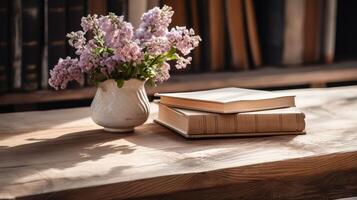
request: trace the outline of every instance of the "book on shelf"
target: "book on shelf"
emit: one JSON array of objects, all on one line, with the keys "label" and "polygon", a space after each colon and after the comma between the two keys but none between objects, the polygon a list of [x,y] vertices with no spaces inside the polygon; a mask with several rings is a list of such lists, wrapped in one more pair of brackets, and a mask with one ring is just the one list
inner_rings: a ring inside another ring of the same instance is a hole
[{"label": "book on shelf", "polygon": [[225,8],[224,1],[208,0],[208,10],[209,26],[208,24],[209,30],[209,41],[210,49],[209,62],[211,67],[211,71],[219,71],[223,70],[226,63],[226,53],[227,49],[226,44],[226,31]]},{"label": "book on shelf", "polygon": [[[227,20],[228,32],[230,41],[231,57],[231,64],[233,68],[238,69],[248,69],[249,65],[248,59],[248,55],[246,43],[247,39],[246,34],[244,22],[245,19],[244,14],[244,9],[243,0],[227,0],[225,5],[227,16]],[[222,49],[217,49],[218,52]],[[214,32],[215,30],[210,29]],[[223,36],[218,36],[221,37]],[[222,48],[224,47],[219,47]]]},{"label": "book on shelf", "polygon": [[308,0],[305,4],[305,11],[304,44],[304,62],[307,63],[315,63],[319,61],[321,56],[321,48],[321,40],[322,18],[322,0]]},{"label": "book on shelf", "polygon": [[216,137],[233,136],[247,136],[276,135],[299,134],[304,134],[305,126],[305,115],[295,107],[261,111],[250,112],[229,114],[221,114],[191,110],[169,107],[160,103],[159,106],[158,118],[154,120],[160,124],[173,130],[188,138]]},{"label": "book on shelf", "polygon": [[282,60],[283,37],[284,27],[284,0],[257,0],[254,1],[257,14],[257,18],[258,30],[261,43],[263,63],[266,65],[277,65],[281,64]]},{"label": "book on shelf", "polygon": [[21,74],[21,85],[23,90],[28,91],[33,91],[39,89],[41,80],[41,64],[42,50],[43,18],[43,14],[42,10],[43,6],[43,2],[36,0],[22,0],[21,19],[21,24],[20,33],[22,42],[21,43],[21,47],[22,51],[21,55],[21,67],[22,65]]},{"label": "book on shelf", "polygon": [[248,34],[248,38],[250,50],[252,56],[252,60],[255,67],[258,68],[262,65],[262,60],[260,42],[258,35],[257,25],[256,18],[256,14],[254,5],[253,0],[245,0],[244,3],[245,10],[246,16],[246,21]]},{"label": "book on shelf", "polygon": [[11,47],[12,45],[11,52],[11,60],[12,64],[11,77],[12,83],[11,83],[13,92],[14,91],[20,91],[22,82],[21,78],[22,70],[22,47],[21,49],[22,43],[22,33],[21,31],[22,27],[21,22],[22,24],[22,11],[21,0],[13,0],[11,6]]},{"label": "book on shelf", "polygon": [[11,47],[10,40],[10,34],[9,36],[10,28],[10,22],[9,24],[10,16],[10,11],[9,13],[10,4],[9,0],[2,0],[4,1],[0,1],[0,51],[0,93],[4,93],[10,90],[10,67],[11,69],[10,62],[10,45]]},{"label": "book on shelf", "polygon": [[324,2],[323,11],[323,23],[322,34],[323,32],[322,39],[322,56],[324,61],[329,64],[333,63],[334,57],[335,48],[336,36],[336,30],[337,10],[337,0],[327,0]]},{"label": "book on shelf", "polygon": [[304,61],[303,57],[304,47],[304,35],[305,13],[305,0],[285,0],[284,24],[284,37],[283,48],[282,63],[286,65],[291,65],[302,64]]},{"label": "book on shelf", "polygon": [[283,95],[278,93],[256,90],[237,88],[231,88],[224,88],[201,91],[192,92],[170,93],[158,93],[154,95],[160,97],[160,103],[174,107],[205,111],[220,113],[234,113],[252,111],[291,107],[295,106],[295,96]]}]

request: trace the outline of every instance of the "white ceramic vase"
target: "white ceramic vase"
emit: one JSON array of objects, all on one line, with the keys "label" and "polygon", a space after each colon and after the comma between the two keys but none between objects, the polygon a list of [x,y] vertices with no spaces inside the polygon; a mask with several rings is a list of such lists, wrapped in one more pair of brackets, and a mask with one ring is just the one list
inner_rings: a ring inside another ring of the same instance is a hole
[{"label": "white ceramic vase", "polygon": [[136,79],[131,79],[124,82],[123,88],[118,88],[115,80],[111,79],[100,83],[91,105],[91,119],[97,124],[103,127],[106,131],[115,132],[132,132],[136,126],[142,125],[148,119],[150,106],[149,105],[149,101],[147,97],[144,85],[145,85],[145,81],[141,81]]}]

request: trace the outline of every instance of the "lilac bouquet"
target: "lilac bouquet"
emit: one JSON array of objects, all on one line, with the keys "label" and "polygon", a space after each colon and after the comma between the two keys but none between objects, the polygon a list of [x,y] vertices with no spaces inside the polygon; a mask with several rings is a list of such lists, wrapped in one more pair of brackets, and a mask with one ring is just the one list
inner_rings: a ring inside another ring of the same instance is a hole
[{"label": "lilac bouquet", "polygon": [[201,39],[198,35],[195,35],[194,30],[181,27],[168,28],[174,13],[169,5],[162,8],[156,7],[143,14],[141,18],[141,24],[135,31],[131,23],[124,21],[122,16],[117,16],[112,13],[106,16],[89,15],[81,19],[81,26],[83,30],[66,34],[69,39],[69,44],[76,49],[77,58],[73,58],[59,59],[58,63],[50,72],[49,85],[56,89],[65,89],[69,81],[75,80],[82,83],[84,74],[88,74],[90,79],[95,83],[99,83],[112,78],[116,81],[119,88],[123,86],[125,80],[134,79],[147,80],[149,84],[153,85],[157,82],[162,82],[170,77],[169,73],[170,67],[168,61],[176,61],[175,67],[179,69],[185,68],[190,62],[192,58],[187,55],[200,43]]}]

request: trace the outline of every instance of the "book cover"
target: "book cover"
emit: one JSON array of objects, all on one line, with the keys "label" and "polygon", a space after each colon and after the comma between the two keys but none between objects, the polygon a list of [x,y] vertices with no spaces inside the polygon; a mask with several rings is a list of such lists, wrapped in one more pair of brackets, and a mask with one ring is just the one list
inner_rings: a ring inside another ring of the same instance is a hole
[{"label": "book cover", "polygon": [[26,91],[31,91],[39,89],[41,80],[41,63],[42,49],[41,49],[43,37],[43,2],[38,0],[22,0],[22,21],[21,25],[22,45],[22,59],[21,63],[22,67],[21,72],[22,84],[22,89]]},{"label": "book cover", "polygon": [[295,106],[295,100],[294,96],[284,95],[274,92],[237,88],[224,88],[201,91],[174,93],[165,93],[155,94],[155,96],[160,96],[160,103],[176,107],[191,109],[204,111],[222,113],[234,113],[252,111],[272,109],[276,108],[291,107]]},{"label": "book cover", "polygon": [[233,136],[248,136],[271,135],[300,134],[304,133],[305,125],[305,115],[295,107],[271,110],[254,112],[250,112],[234,114],[220,114],[205,112],[174,108],[159,104],[159,110],[158,117],[155,121],[181,134],[186,137],[210,137]]},{"label": "book cover", "polygon": [[4,93],[8,91],[9,91],[10,87],[10,46],[10,22],[9,24],[10,16],[10,4],[8,0],[4,0],[0,1],[0,55],[0,93]]}]

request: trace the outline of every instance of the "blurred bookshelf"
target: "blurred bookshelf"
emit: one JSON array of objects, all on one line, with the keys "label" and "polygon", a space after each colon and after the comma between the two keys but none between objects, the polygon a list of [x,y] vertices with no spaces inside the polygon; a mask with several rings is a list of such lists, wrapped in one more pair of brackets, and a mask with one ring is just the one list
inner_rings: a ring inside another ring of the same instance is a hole
[{"label": "blurred bookshelf", "polygon": [[190,26],[202,37],[203,42],[192,54],[192,64],[185,70],[177,70],[172,67],[170,80],[155,87],[147,87],[148,96],[152,96],[156,92],[190,91],[232,86],[239,87],[265,89],[277,89],[307,87],[323,87],[344,84],[355,84],[357,80],[357,29],[354,24],[357,14],[354,9],[357,5],[357,1],[351,0],[224,0],[220,1],[210,0],[47,0],[2,0],[0,6],[0,109],[11,106],[17,106],[21,110],[21,106],[52,102],[65,102],[89,100],[94,96],[96,88],[87,83],[80,85],[72,84],[69,90],[57,91],[49,88],[47,82],[49,71],[54,65],[59,57],[74,56],[73,52],[66,43],[65,33],[79,29],[81,16],[91,13],[102,14],[113,12],[137,24],[142,12],[155,6],[170,5],[175,12],[171,26]]}]

